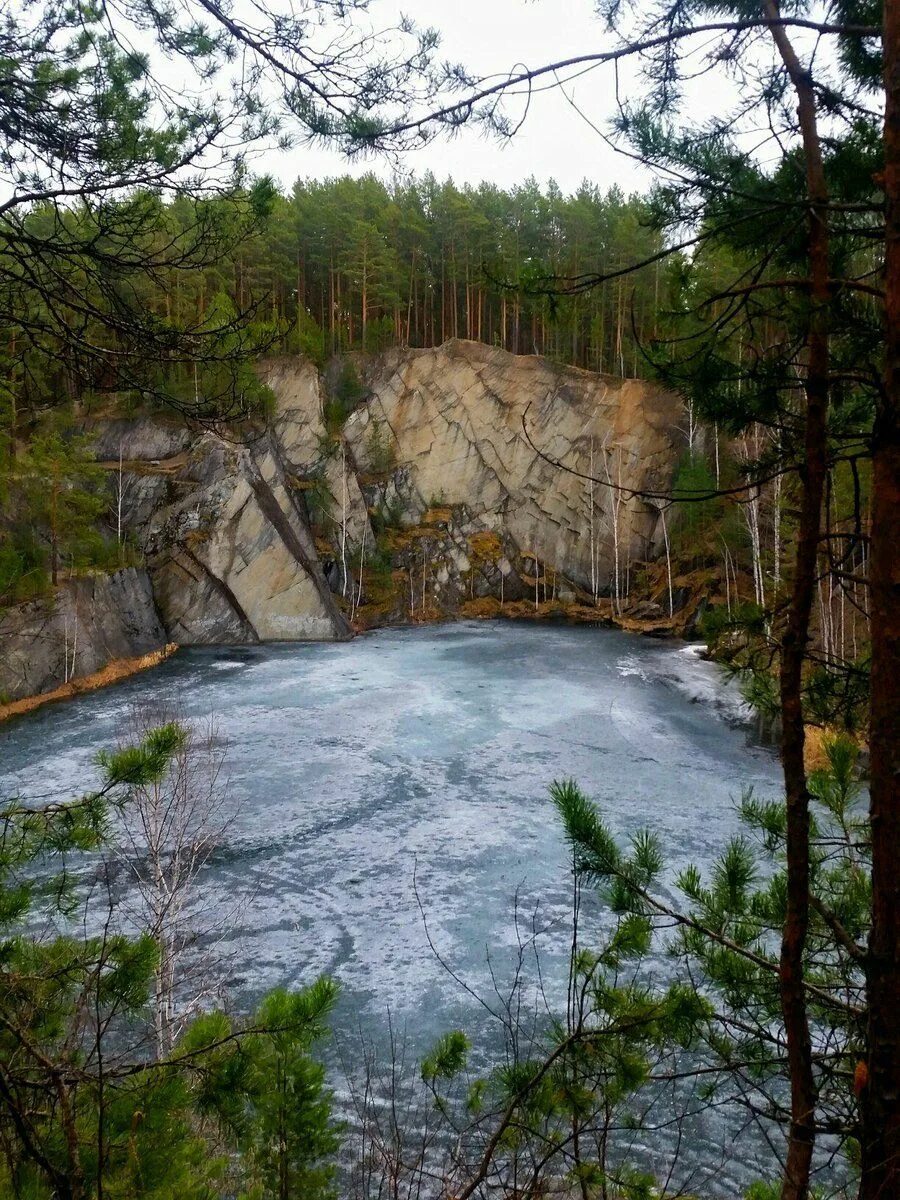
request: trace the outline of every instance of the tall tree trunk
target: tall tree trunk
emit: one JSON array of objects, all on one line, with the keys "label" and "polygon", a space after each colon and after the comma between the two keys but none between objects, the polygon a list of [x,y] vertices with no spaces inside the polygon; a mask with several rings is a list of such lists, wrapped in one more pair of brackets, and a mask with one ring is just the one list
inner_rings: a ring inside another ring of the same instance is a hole
[{"label": "tall tree trunk", "polygon": [[467,247],[466,251],[465,274],[465,317],[466,337],[468,341],[473,339],[472,325],[473,313],[471,297],[469,253]]},{"label": "tall tree trunk", "polygon": [[336,349],[335,342],[335,318],[336,314],[335,277],[334,265],[332,260],[329,265],[330,297],[330,312],[329,316],[330,338],[331,353],[334,354]]},{"label": "tall tree trunk", "polygon": [[409,347],[410,343],[416,292],[415,283],[416,249],[413,249],[411,257],[409,286],[407,300],[407,309],[405,327],[405,345]]},{"label": "tall tree trunk", "polygon": [[445,251],[443,241],[441,247],[441,318],[440,322],[441,336],[441,345],[446,339],[446,317],[445,313],[446,307],[445,295],[446,291],[446,272]]},{"label": "tall tree trunk", "polygon": [[457,263],[455,251],[455,244],[451,241],[451,283],[452,305],[451,315],[452,319],[452,334],[453,338],[459,338],[459,296]]},{"label": "tall tree trunk", "polygon": [[[13,365],[11,372],[9,391],[10,403],[9,436],[8,454],[11,462],[15,463],[17,455],[16,441],[17,433],[17,391]],[[15,364],[16,348],[16,334],[14,330],[10,335],[9,348],[10,363]]]},{"label": "tall tree trunk", "polygon": [[[791,1089],[791,1126],[781,1200],[807,1200],[815,1136],[814,1122],[816,1095],[809,1024],[804,988],[803,961],[809,923],[809,794],[804,758],[805,734],[802,701],[802,677],[815,586],[821,512],[827,469],[827,427],[829,359],[828,315],[829,293],[829,235],[827,221],[828,196],[817,126],[816,102],[811,75],[800,62],[783,26],[772,25],[772,36],[797,96],[810,207],[808,237],[811,307],[806,386],[805,461],[800,471],[802,484],[801,511],[796,543],[795,576],[787,623],[781,641],[781,680],[782,756],[787,808],[787,899],[780,959],[780,993],[787,1044]],[[771,21],[781,18],[776,0],[765,0],[763,12]]]},{"label": "tall tree trunk", "polygon": [[868,1082],[862,1093],[861,1200],[885,1200],[900,1195],[900,871],[897,864],[900,851],[900,561],[897,550],[900,540],[900,6],[892,2],[884,5],[884,77],[886,97],[884,133],[886,216],[885,323],[885,387],[875,426],[873,444],[871,547],[869,571],[872,663],[870,725],[870,808],[873,849],[872,872],[872,921],[868,959]]},{"label": "tall tree trunk", "polygon": [[58,501],[59,485],[55,479],[51,481],[50,492],[49,527],[50,542],[51,584],[56,587],[58,581],[59,554],[58,549]]},{"label": "tall tree trunk", "polygon": [[300,249],[297,250],[297,283],[296,320],[299,327],[301,313],[305,307],[305,290],[303,274],[303,261]]}]

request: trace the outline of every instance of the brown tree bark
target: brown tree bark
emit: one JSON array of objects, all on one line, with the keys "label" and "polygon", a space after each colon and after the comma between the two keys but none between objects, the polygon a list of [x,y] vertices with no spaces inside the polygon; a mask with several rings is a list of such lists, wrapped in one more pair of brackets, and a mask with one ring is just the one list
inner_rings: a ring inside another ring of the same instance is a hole
[{"label": "brown tree bark", "polygon": [[58,545],[58,505],[59,485],[57,479],[52,478],[50,486],[49,527],[51,574],[51,582],[54,587],[58,584],[59,552]]},{"label": "brown tree bark", "polygon": [[868,1001],[868,1073],[862,1095],[861,1200],[891,1200],[900,1195],[900,5],[884,4],[884,77],[886,98],[884,132],[886,223],[885,262],[885,363],[883,396],[877,412],[873,440],[871,551],[869,571],[871,615],[870,804],[872,839],[872,920],[867,967]]},{"label": "brown tree bark", "polygon": [[445,250],[443,240],[441,246],[441,302],[440,333],[441,345],[446,341],[446,273]]},{"label": "brown tree bark", "polygon": [[330,351],[333,355],[336,351],[335,336],[335,312],[336,308],[335,285],[335,273],[332,259],[329,264],[330,298],[329,328],[330,336]]},{"label": "brown tree bark", "polygon": [[[816,100],[811,76],[799,61],[784,26],[772,25],[772,37],[796,93],[805,164],[809,211],[808,241],[811,309],[807,351],[805,434],[805,461],[801,470],[802,494],[795,560],[795,574],[789,612],[781,641],[780,688],[782,727],[782,757],[787,809],[787,899],[780,959],[780,994],[787,1045],[791,1092],[791,1126],[781,1200],[807,1200],[815,1138],[816,1091],[803,973],[803,959],[809,926],[809,859],[810,799],[804,759],[805,733],[802,700],[803,671],[815,586],[822,503],[827,473],[827,419],[829,392],[829,235],[827,219],[828,194],[817,125]],[[773,22],[781,16],[776,0],[764,0],[763,13]]]}]

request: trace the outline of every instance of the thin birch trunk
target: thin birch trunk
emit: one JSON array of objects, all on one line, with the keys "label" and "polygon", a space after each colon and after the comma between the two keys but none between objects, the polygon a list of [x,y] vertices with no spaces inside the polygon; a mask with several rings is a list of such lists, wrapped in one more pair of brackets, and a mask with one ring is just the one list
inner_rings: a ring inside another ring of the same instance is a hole
[{"label": "thin birch trunk", "polygon": [[673,589],[669,538],[667,533],[666,512],[665,506],[661,506],[660,511],[664,538],[666,557],[669,606],[669,613],[670,619],[674,614]]},{"label": "thin birch trunk", "polygon": [[342,574],[342,594],[346,599],[348,582],[347,551],[347,515],[348,497],[346,463],[346,444],[342,437],[341,442],[342,488],[341,550]]}]

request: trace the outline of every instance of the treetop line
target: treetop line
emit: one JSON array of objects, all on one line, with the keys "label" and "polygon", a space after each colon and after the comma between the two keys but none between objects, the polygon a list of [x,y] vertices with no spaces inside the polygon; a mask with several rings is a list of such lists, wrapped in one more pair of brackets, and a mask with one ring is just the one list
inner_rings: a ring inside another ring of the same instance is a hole
[{"label": "treetop line", "polygon": [[[852,0],[819,5],[665,0],[649,6],[602,0],[598,14],[610,48],[488,78],[437,60],[438,36],[405,20],[389,31],[367,23],[365,4],[303,1],[275,15],[234,12],[215,0],[75,2],[63,9],[35,2],[0,18],[0,169],[11,191],[0,207],[0,590],[47,568],[56,587],[64,558],[93,570],[104,549],[90,541],[101,503],[91,464],[68,414],[111,392],[133,410],[164,405],[197,422],[257,428],[272,401],[253,367],[271,349],[301,351],[322,365],[333,354],[466,337],[624,376],[642,372],[685,396],[689,453],[672,490],[640,497],[707,516],[724,497],[740,499],[758,603],[729,617],[720,639],[753,696],[779,716],[784,800],[741,802],[748,837],[728,844],[708,880],[691,867],[678,879],[679,908],[657,897],[663,850],[649,830],[620,846],[575,782],[556,783],[551,794],[571,850],[574,925],[566,1007],[524,1046],[507,1007],[508,1064],[484,1078],[466,1080],[468,1039],[448,1033],[421,1065],[425,1139],[415,1144],[365,1076],[358,1195],[406,1180],[409,1200],[429,1177],[447,1195],[534,1195],[561,1179],[584,1200],[645,1200],[666,1187],[610,1152],[610,1138],[648,1113],[646,1084],[697,1052],[754,1117],[783,1132],[785,1156],[752,1197],[810,1200],[824,1138],[835,1137],[858,1200],[894,1200],[900,1187],[900,576],[900,3]],[[71,806],[8,805],[0,847],[0,1182],[12,1196],[82,1200],[118,1195],[313,1197],[329,1194],[337,1143],[321,1068],[310,1055],[337,997],[331,981],[273,995],[243,1024],[212,1007],[184,1025],[175,1017],[187,931],[162,900],[184,861],[200,862],[210,840],[197,830],[147,849],[142,934],[108,921],[99,937],[73,935],[67,858],[109,846],[111,803],[165,824],[193,778],[212,799],[215,765],[174,717],[103,759],[104,788]],[[643,199],[585,186],[569,198],[529,182],[518,189],[340,179],[297,185],[289,197],[249,173],[247,152],[262,139],[325,138],[353,154],[403,152],[469,124],[511,138],[542,89],[565,86],[579,73],[628,61],[638,69],[629,97],[615,89],[610,141],[655,171],[658,182]],[[733,104],[699,122],[685,100],[690,79],[712,73],[730,81]],[[661,988],[641,972],[661,925],[674,920],[679,979]],[[850,659],[829,637],[835,581],[866,618]],[[613,923],[608,941],[578,931],[582,888],[597,888]],[[715,487],[693,455],[699,421],[715,436]],[[153,70],[159,54],[184,68],[179,94]],[[825,765],[808,766],[809,728],[824,724]],[[761,514],[772,523],[771,580],[764,579]],[[868,748],[868,801],[859,786],[861,742]],[[719,430],[733,451],[720,479]],[[33,937],[35,914],[49,921],[47,941]]]}]

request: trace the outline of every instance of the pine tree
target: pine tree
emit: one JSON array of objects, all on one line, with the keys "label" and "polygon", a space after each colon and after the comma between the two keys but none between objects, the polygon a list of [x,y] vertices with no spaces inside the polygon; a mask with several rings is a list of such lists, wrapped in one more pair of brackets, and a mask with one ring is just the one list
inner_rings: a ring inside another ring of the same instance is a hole
[{"label": "pine tree", "polygon": [[[258,1012],[239,1024],[216,1010],[197,1017],[163,1060],[153,1056],[151,1000],[158,955],[152,935],[118,933],[112,889],[86,896],[75,865],[102,849],[115,808],[128,803],[131,790],[161,782],[188,737],[184,727],[171,723],[150,731],[139,744],[100,756],[102,780],[98,788],[68,803],[9,800],[0,811],[0,930],[3,940],[0,980],[0,1191],[37,1200],[90,1200],[116,1196],[213,1200],[227,1191],[274,1197],[327,1194],[337,1138],[321,1068],[309,1057],[336,997],[335,985],[324,979],[297,993],[277,992],[264,1000]],[[271,1091],[273,1070],[284,1085]]]},{"label": "pine tree", "polygon": [[51,415],[40,424],[30,440],[26,453],[16,460],[12,484],[24,501],[24,511],[28,514],[29,532],[46,542],[51,583],[55,586],[59,580],[61,567],[66,563],[75,568],[86,565],[102,550],[102,540],[97,529],[97,520],[106,505],[101,491],[104,475],[94,462],[89,439],[74,433],[70,422],[58,415]]}]

